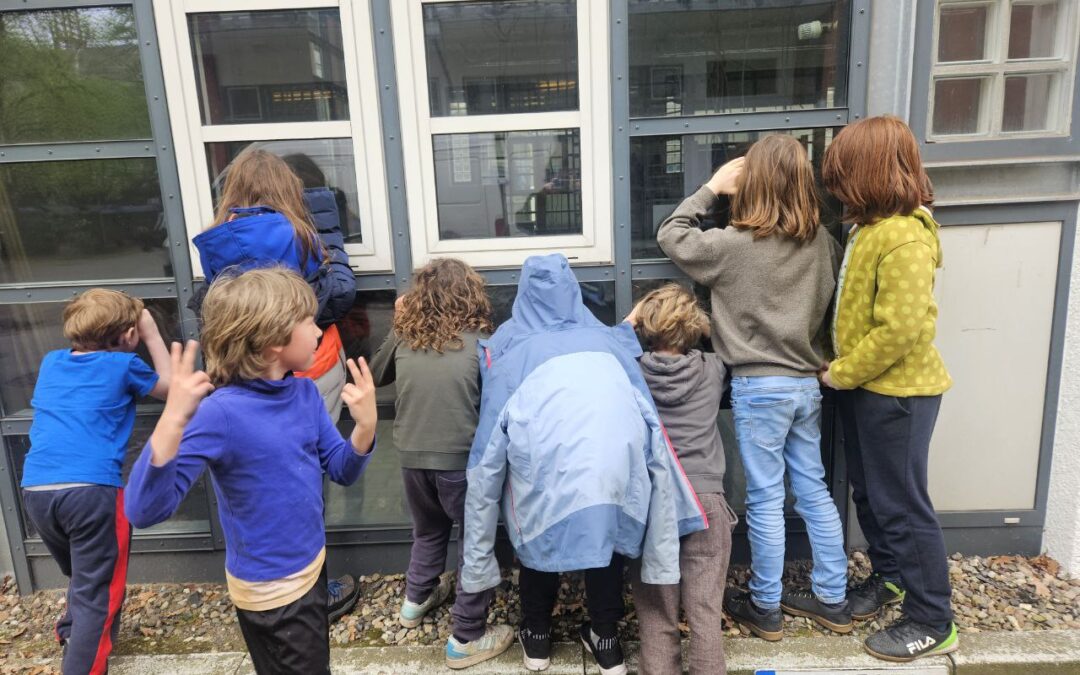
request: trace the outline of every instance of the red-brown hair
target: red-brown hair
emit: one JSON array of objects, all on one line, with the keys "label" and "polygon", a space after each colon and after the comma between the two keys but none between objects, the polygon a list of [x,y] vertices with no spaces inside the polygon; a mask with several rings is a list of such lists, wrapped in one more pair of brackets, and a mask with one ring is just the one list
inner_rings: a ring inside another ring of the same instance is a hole
[{"label": "red-brown hair", "polygon": [[923,205],[930,206],[933,202],[933,186],[922,165],[917,140],[908,125],[895,116],[884,115],[864,119],[847,126],[837,135],[824,154],[821,176],[826,189],[844,205],[844,220],[849,222],[868,223],[898,214],[908,215]]}]

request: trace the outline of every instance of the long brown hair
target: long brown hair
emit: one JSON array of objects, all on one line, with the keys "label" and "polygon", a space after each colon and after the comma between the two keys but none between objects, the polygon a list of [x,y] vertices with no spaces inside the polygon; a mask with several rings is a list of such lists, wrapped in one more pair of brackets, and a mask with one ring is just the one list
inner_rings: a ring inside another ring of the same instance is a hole
[{"label": "long brown hair", "polygon": [[464,347],[459,335],[466,331],[492,333],[491,304],[485,290],[486,281],[467,264],[455,258],[441,258],[433,261],[416,271],[413,288],[403,296],[393,321],[393,330],[413,350],[432,349],[440,353],[446,348],[458,350]]},{"label": "long brown hair", "polygon": [[730,224],[736,228],[752,230],[755,239],[767,237],[777,233],[805,242],[813,239],[820,224],[819,200],[814,182],[813,170],[804,147],[799,141],[789,135],[775,134],[763,138],[752,145],[745,157],[744,171],[736,193],[732,196]]},{"label": "long brown hair", "polygon": [[908,215],[923,205],[930,206],[933,202],[933,186],[922,165],[917,142],[909,127],[897,117],[884,115],[864,119],[847,126],[838,134],[824,154],[822,176],[824,185],[845,207],[844,219],[848,222],[868,223],[897,214]]},{"label": "long brown hair", "polygon": [[268,151],[257,149],[247,149],[240,153],[228,166],[222,191],[211,227],[218,226],[230,219],[230,208],[266,206],[284,215],[293,226],[296,238],[300,243],[304,264],[309,260],[323,261],[326,255],[303,198],[303,183],[286,162]]}]

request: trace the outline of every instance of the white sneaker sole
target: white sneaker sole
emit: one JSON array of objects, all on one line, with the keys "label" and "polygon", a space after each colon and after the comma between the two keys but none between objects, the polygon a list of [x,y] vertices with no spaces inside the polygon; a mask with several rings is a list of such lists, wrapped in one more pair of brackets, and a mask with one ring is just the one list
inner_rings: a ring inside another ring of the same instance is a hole
[{"label": "white sneaker sole", "polygon": [[537,659],[531,658],[524,654],[523,659],[524,666],[528,671],[538,672],[546,670],[550,667],[550,659]]},{"label": "white sneaker sole", "polygon": [[587,641],[582,638],[581,641],[585,648],[593,658],[596,663],[597,667],[602,675],[628,675],[628,671],[625,663],[621,664],[611,668],[602,668],[596,660],[596,657],[591,645]]}]

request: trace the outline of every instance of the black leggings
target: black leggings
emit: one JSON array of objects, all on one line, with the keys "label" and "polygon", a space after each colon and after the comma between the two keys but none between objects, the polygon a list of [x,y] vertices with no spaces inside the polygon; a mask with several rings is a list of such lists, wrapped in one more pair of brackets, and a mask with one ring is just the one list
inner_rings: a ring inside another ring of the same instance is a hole
[{"label": "black leggings", "polygon": [[[607,567],[584,570],[586,597],[586,602],[592,627],[598,636],[605,637],[615,635],[616,623],[623,618],[625,610],[623,598],[623,557],[614,553]],[[535,633],[550,633],[552,621],[552,613],[557,598],[559,573],[535,571],[521,564],[519,579],[519,589],[525,626]]]}]

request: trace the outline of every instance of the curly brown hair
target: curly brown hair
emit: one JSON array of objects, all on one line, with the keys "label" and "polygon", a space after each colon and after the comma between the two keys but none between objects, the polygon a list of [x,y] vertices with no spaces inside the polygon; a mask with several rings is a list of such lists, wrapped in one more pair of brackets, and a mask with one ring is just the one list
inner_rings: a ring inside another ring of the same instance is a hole
[{"label": "curly brown hair", "polygon": [[710,333],[710,325],[708,316],[699,306],[696,298],[690,291],[676,283],[670,283],[647,294],[639,304],[638,331],[651,349],[672,350],[684,354],[694,347],[702,337],[707,337]]},{"label": "curly brown hair", "polygon": [[432,349],[440,353],[445,349],[458,350],[464,348],[460,335],[468,331],[489,333],[493,331],[491,304],[485,290],[485,279],[463,261],[453,258],[442,258],[434,260],[416,271],[413,288],[400,298],[393,322],[393,331],[413,350]]}]

